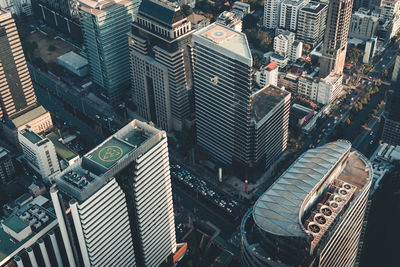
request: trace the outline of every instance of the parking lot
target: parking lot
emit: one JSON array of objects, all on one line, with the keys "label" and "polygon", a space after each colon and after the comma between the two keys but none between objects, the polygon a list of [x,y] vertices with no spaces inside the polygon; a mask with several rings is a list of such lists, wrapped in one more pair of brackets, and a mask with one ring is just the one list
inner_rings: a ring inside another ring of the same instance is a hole
[{"label": "parking lot", "polygon": [[195,193],[195,197],[209,205],[211,208],[215,209],[219,212],[223,212],[222,214],[236,220],[240,220],[242,216],[246,209],[245,206],[238,202],[238,201],[227,195],[220,190],[214,185],[200,178],[193,174],[189,171],[184,169],[178,164],[172,165],[171,163],[171,173],[172,181],[176,182],[180,185],[187,191]]}]

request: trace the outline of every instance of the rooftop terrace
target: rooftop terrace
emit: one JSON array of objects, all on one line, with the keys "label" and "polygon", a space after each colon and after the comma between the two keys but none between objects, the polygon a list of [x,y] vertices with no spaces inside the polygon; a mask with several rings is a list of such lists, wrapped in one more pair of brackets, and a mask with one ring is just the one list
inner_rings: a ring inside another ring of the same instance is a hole
[{"label": "rooftop terrace", "polygon": [[60,138],[57,134],[52,132],[46,136],[53,144],[55,148],[57,154],[62,158],[68,161],[73,159],[78,156],[76,153],[71,150],[58,140]]},{"label": "rooftop terrace", "polygon": [[25,129],[21,131],[21,134],[26,138],[32,143],[35,144],[41,141],[42,140],[43,140],[42,138],[32,131],[28,129]]}]

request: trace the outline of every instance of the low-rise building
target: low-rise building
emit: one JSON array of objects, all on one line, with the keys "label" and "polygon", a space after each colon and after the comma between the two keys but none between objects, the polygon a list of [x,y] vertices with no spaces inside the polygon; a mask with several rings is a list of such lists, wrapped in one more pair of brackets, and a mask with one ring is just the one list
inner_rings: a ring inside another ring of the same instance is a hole
[{"label": "low-rise building", "polygon": [[287,90],[293,93],[297,93],[297,88],[298,84],[299,76],[291,73],[280,73],[278,76],[278,87],[283,87]]},{"label": "low-rise building", "polygon": [[28,127],[18,132],[18,138],[27,163],[47,181],[51,181],[54,175],[60,171],[59,164],[53,143],[47,138],[43,138],[38,135],[31,129]]},{"label": "low-rise building", "polygon": [[319,103],[324,104],[328,104],[333,102],[339,95],[342,92],[343,88],[343,75],[337,75],[331,74],[326,77],[322,79],[319,81],[317,97],[316,101]]},{"label": "low-rise building", "polygon": [[80,77],[83,77],[87,75],[89,70],[88,67],[88,60],[83,57],[79,55],[72,51],[62,55],[57,58],[58,64],[74,74]]},{"label": "low-rise building", "polygon": [[210,24],[210,20],[204,16],[199,14],[193,13],[187,17],[188,22],[189,21],[190,21],[193,29],[200,29]]},{"label": "low-rise building", "polygon": [[285,67],[289,61],[294,62],[301,57],[302,53],[302,42],[296,41],[295,39],[295,35],[293,32],[282,30],[277,30],[277,36],[275,36],[274,41],[273,48],[276,54],[271,57],[271,61],[275,62],[280,68]]},{"label": "low-rise building", "polygon": [[241,32],[242,30],[242,20],[237,17],[234,13],[226,11],[224,11],[217,17],[216,22],[218,24],[223,25],[236,31]]},{"label": "low-rise building", "polygon": [[255,73],[255,80],[258,85],[262,87],[269,86],[267,85],[272,85],[277,86],[278,80],[278,67],[275,62],[272,62],[267,65],[261,68],[257,71]]},{"label": "low-rise building", "polygon": [[240,19],[243,20],[243,19],[246,15],[250,13],[250,4],[241,2],[240,1],[236,1],[235,3],[234,1],[232,12],[233,13]]}]

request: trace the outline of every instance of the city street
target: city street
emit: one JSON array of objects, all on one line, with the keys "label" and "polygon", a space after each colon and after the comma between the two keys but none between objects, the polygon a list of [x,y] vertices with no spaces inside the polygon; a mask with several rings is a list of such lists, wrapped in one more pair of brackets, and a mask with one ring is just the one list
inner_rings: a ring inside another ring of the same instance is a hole
[{"label": "city street", "polygon": [[96,143],[100,143],[104,138],[102,137],[90,127],[86,124],[78,119],[73,115],[64,109],[64,105],[63,102],[40,86],[34,83],[34,86],[38,101],[44,107],[54,116],[58,116],[59,118],[72,125],[83,134],[84,134],[92,138]]},{"label": "city street", "polygon": [[81,93],[78,92],[57,79],[57,78],[38,69],[30,65],[29,68],[33,81],[45,88],[51,91],[51,93],[57,96],[64,101],[101,126],[106,128],[113,132],[121,128],[124,124],[118,120],[118,116],[112,112],[106,111],[86,97],[85,92]]},{"label": "city street", "polygon": [[386,48],[382,55],[380,59],[377,63],[375,63],[373,68],[369,73],[368,75],[374,78],[380,78],[381,72],[386,69],[390,69],[393,65],[395,63],[396,57],[396,53],[399,49],[399,42],[395,42],[391,47]]}]

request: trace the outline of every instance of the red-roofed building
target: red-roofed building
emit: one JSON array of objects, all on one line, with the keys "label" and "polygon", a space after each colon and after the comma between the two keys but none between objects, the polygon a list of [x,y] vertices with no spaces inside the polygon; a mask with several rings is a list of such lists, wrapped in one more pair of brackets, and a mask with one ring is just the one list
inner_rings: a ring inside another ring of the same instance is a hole
[{"label": "red-roofed building", "polygon": [[277,66],[275,62],[271,62],[266,66],[266,70],[269,71],[271,71],[277,68]]},{"label": "red-roofed building", "polygon": [[278,68],[275,62],[271,62],[266,66],[263,67],[255,73],[255,80],[258,85],[262,87],[269,86],[267,85],[272,85],[277,86],[278,78]]}]

